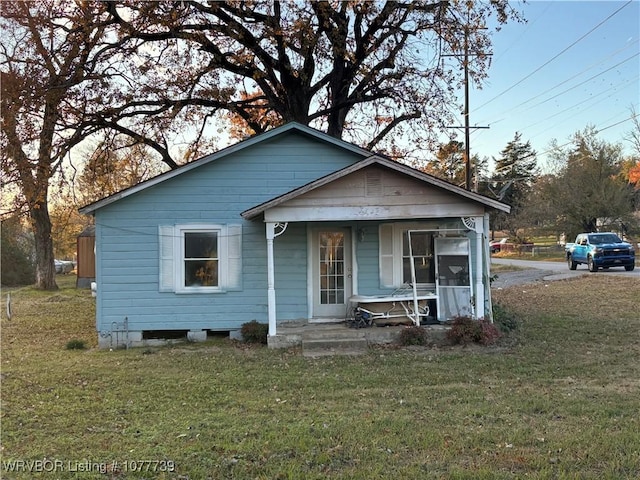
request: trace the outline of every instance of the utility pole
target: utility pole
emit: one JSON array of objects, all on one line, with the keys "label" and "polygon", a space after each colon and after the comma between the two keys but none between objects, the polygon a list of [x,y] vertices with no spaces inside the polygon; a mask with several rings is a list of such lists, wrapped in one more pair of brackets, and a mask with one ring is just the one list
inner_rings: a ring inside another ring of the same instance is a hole
[{"label": "utility pole", "polygon": [[465,186],[467,190],[471,190],[471,169],[470,146],[470,131],[469,108],[469,76],[468,67],[469,49],[468,47],[469,27],[468,22],[465,26],[464,34],[464,83],[465,91],[464,95],[465,101],[464,111],[465,129]]},{"label": "utility pole", "polygon": [[[469,16],[464,29],[464,50],[463,54],[464,84],[464,126],[449,126],[446,128],[464,128],[465,138],[465,150],[464,154],[465,170],[465,188],[472,191],[472,173],[470,147],[470,132],[471,128],[476,129],[488,129],[488,126],[475,126],[471,127],[470,123],[469,104],[469,55],[469,34],[470,30],[469,25]],[[446,56],[459,57],[459,54],[445,55]],[[478,27],[478,29],[484,29],[484,27]]]}]

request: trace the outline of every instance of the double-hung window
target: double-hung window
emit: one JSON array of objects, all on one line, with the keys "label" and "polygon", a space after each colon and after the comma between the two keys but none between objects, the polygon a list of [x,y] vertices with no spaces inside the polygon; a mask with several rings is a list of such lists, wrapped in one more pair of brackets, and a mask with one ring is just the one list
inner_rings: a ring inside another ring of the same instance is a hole
[{"label": "double-hung window", "polygon": [[[412,281],[411,270],[411,255],[413,258],[417,285],[430,286],[435,284],[434,241],[434,231],[428,231],[428,226],[424,224],[410,223],[400,223],[396,224],[380,224],[380,286],[386,288],[397,288]],[[411,231],[411,251],[409,247],[409,231]]]},{"label": "double-hung window", "polygon": [[219,250],[220,229],[214,229],[207,230],[203,229],[191,230],[183,229],[180,236],[182,257],[180,277],[183,288],[208,288],[215,289],[219,288],[220,271]]},{"label": "double-hung window", "polygon": [[214,293],[241,289],[242,262],[241,225],[174,225],[174,226],[159,226],[159,290],[180,293]]},{"label": "double-hung window", "polygon": [[[434,245],[432,232],[413,232],[409,235],[409,229],[402,231],[402,243],[403,247],[402,256],[402,273],[403,283],[412,283],[410,255],[412,253],[415,271],[416,284],[431,284],[435,283]],[[409,236],[411,241],[411,250],[409,247]]]}]

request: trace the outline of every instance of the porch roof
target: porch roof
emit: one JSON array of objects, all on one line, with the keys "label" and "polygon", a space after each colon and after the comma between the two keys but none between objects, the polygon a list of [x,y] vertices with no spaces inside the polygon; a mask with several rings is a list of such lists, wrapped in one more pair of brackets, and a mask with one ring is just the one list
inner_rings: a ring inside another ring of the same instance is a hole
[{"label": "porch roof", "polygon": [[[240,216],[251,221],[264,214],[264,221],[274,222],[297,221],[363,220],[431,218],[470,216],[482,215],[486,208],[509,212],[511,207],[501,202],[457,186],[416,169],[378,155],[373,155],[351,165],[242,212]],[[363,175],[372,170],[389,172],[397,178],[405,181],[405,185],[395,185],[392,191],[384,193],[384,186],[374,178],[373,182],[368,182],[361,179],[359,184],[349,183],[346,177],[353,178],[359,173]],[[353,192],[359,188],[377,190],[376,194],[359,197]],[[331,194],[322,196],[321,192],[333,188]],[[431,193],[427,196],[426,189]]]}]

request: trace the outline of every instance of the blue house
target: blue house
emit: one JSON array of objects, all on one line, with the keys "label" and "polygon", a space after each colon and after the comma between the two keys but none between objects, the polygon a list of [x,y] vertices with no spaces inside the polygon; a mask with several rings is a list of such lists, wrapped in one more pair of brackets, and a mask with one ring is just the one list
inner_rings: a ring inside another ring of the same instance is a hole
[{"label": "blue house", "polygon": [[[491,209],[509,212],[510,206],[464,189],[295,122],[254,137],[79,209],[95,217],[96,261],[96,323],[100,347],[144,344],[146,340],[178,331],[195,340],[205,339],[208,331],[238,332],[243,323],[253,320],[269,324],[269,346],[280,346],[279,326],[284,322],[300,321],[317,322],[343,320],[354,302],[375,303],[404,290],[403,304],[414,323],[430,320],[441,322],[460,315],[489,319],[491,310],[489,277],[488,214]],[[411,315],[413,304],[423,315]]]}]

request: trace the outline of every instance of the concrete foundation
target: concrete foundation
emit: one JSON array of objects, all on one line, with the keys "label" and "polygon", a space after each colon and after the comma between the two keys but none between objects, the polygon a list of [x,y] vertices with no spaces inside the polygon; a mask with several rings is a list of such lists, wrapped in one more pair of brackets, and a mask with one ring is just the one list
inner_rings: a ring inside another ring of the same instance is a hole
[{"label": "concrete foundation", "polygon": [[[143,339],[143,331],[129,331],[123,330],[121,331],[106,331],[98,333],[98,347],[101,349],[110,349],[140,347],[157,347],[188,342],[205,342],[208,338],[208,330],[191,330],[186,332],[186,337],[165,339],[161,338]],[[242,336],[240,330],[228,331],[230,339],[238,340],[242,340]]]},{"label": "concrete foundation", "polygon": [[241,331],[242,330],[234,330],[229,332],[229,337],[232,341],[233,340],[243,341],[243,337]]},{"label": "concrete foundation", "polygon": [[143,331],[116,331],[112,332],[108,331],[105,332],[99,332],[98,339],[98,348],[105,349],[128,348],[134,346],[143,346]]},{"label": "concrete foundation", "polygon": [[[277,335],[267,337],[267,344],[270,349],[283,349],[301,347],[307,351],[315,350],[313,355],[317,355],[323,351],[344,350],[348,352],[362,349],[372,345],[390,344],[398,342],[400,334],[406,326],[376,326],[358,329],[350,328],[343,322],[326,324],[302,322],[286,322],[277,326]],[[181,343],[186,341],[191,342],[206,342],[208,330],[191,330],[186,332],[186,337],[175,339],[143,339],[143,331],[123,331],[106,331],[98,333],[98,346],[102,349],[111,349],[137,347],[155,347]],[[446,343],[446,333],[449,327],[442,325],[425,325],[430,343],[437,345]],[[237,340],[242,340],[241,330],[229,331],[229,338]]]},{"label": "concrete foundation", "polygon": [[187,332],[187,341],[192,342],[203,342],[207,340],[207,331],[205,330],[192,330]]}]

